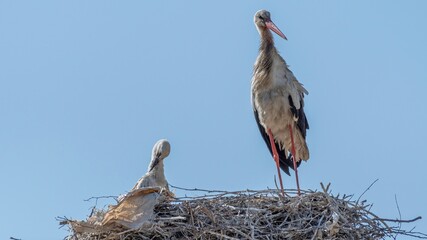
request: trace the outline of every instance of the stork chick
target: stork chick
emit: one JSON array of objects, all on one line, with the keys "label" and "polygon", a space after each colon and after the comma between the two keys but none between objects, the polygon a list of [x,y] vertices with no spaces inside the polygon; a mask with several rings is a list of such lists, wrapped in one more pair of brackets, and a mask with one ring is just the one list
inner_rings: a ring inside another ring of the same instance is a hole
[{"label": "stork chick", "polygon": [[134,190],[146,187],[158,187],[165,188],[169,190],[167,181],[164,174],[164,167],[163,160],[169,155],[170,151],[170,143],[165,139],[161,139],[153,146],[151,161],[148,168],[147,172],[144,176],[140,178],[131,191]]}]

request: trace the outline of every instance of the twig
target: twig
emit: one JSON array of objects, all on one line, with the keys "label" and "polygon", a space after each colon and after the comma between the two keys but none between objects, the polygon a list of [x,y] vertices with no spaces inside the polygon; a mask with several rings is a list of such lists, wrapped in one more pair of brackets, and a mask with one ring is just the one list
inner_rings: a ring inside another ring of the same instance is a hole
[{"label": "twig", "polygon": [[328,191],[331,183],[328,183],[326,189],[324,186],[323,182],[320,183],[322,189],[324,193],[328,194]]},{"label": "twig", "polygon": [[106,196],[90,197],[90,198],[83,200],[86,201],[90,201],[94,199],[99,200],[99,199],[112,198],[117,201],[117,196],[115,196],[109,195],[111,196]]},{"label": "twig", "polygon": [[361,197],[375,184],[379,179],[377,179],[372,183],[371,183],[367,189],[360,195],[356,202],[358,204]]},{"label": "twig", "polygon": [[283,193],[281,195],[279,192],[282,190],[278,188],[280,187],[278,186],[276,177],[274,174],[274,181],[276,189],[278,193],[277,196],[278,195],[280,199],[282,199],[286,196],[290,196],[285,192],[281,192]]},{"label": "twig", "polygon": [[219,190],[209,190],[197,188],[191,188],[193,189],[188,188],[180,187],[169,184],[170,187],[177,189],[188,191],[195,191],[211,193],[226,193],[229,191]]},{"label": "twig", "polygon": [[[397,200],[397,196],[395,193],[394,198],[395,198],[395,202],[398,212],[399,216],[399,220],[402,220],[400,208]],[[398,230],[401,230],[402,223],[400,221],[398,224]],[[396,239],[397,239],[398,234],[397,232],[393,238]],[[410,231],[412,231],[411,229]]]},{"label": "twig", "polygon": [[399,205],[397,200],[397,196],[395,193],[395,201],[399,216],[400,221],[401,219],[401,213]]},{"label": "twig", "polygon": [[417,217],[412,219],[407,220],[397,219],[378,218],[378,217],[373,219],[373,220],[377,220],[389,222],[404,223],[409,223],[414,222],[423,218],[420,216]]},{"label": "twig", "polygon": [[234,240],[238,240],[237,238],[229,237],[222,234],[211,231],[209,231],[207,232],[215,236],[220,237],[220,239],[224,239],[222,238],[227,239]]}]

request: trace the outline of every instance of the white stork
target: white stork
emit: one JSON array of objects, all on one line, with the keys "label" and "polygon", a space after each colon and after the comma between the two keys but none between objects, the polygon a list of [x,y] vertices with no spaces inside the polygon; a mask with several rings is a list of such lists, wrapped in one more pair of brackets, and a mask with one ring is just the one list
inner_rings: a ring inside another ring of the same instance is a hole
[{"label": "white stork", "polygon": [[303,108],[304,106],[304,94],[308,94],[307,90],[299,83],[294,75],[288,67],[285,61],[279,54],[275,47],[272,34],[269,30],[274,32],[286,40],[288,39],[271,20],[269,11],[261,10],[254,15],[254,21],[261,38],[259,53],[254,66],[251,88],[252,94],[252,103],[256,121],[260,131],[276,163],[282,194],[284,195],[283,185],[279,167],[290,176],[289,167],[295,171],[298,194],[300,196],[300,191],[297,168],[300,164],[302,160],[308,160],[309,156],[309,151],[305,140],[306,136],[306,131],[309,127]]},{"label": "white stork", "polygon": [[162,139],[157,141],[153,148],[152,153],[151,161],[148,168],[147,172],[144,176],[140,178],[131,191],[145,187],[160,187],[165,188],[169,190],[168,186],[168,182],[166,180],[164,173],[164,169],[163,160],[169,155],[170,151],[170,143],[166,139]]}]

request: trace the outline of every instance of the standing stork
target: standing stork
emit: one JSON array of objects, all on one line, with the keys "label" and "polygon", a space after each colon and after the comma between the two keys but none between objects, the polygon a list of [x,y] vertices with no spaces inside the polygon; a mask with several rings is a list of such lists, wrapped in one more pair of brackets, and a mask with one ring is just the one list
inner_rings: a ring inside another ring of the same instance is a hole
[{"label": "standing stork", "polygon": [[274,32],[286,40],[288,39],[271,20],[269,11],[261,10],[254,15],[254,21],[261,38],[259,50],[259,54],[255,62],[251,86],[252,96],[252,102],[255,118],[261,133],[276,163],[282,194],[284,196],[284,191],[280,168],[289,175],[289,167],[295,170],[295,172],[298,195],[300,195],[300,191],[297,167],[299,166],[302,160],[308,160],[309,156],[309,151],[305,139],[306,135],[306,131],[309,127],[303,108],[304,106],[304,94],[308,94],[308,91],[299,83],[294,75],[288,67],[285,61],[279,54],[275,47],[272,34],[269,30]]}]

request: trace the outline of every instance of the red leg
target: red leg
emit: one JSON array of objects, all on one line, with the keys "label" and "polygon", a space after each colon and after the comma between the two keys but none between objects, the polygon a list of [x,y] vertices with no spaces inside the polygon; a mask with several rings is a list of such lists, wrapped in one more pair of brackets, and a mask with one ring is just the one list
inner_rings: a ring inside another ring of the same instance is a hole
[{"label": "red leg", "polygon": [[292,129],[291,125],[288,125],[290,133],[291,138],[292,150],[291,149],[293,159],[293,163],[296,179],[297,189],[299,197],[301,195],[300,191],[299,180],[296,159],[297,159],[295,147],[293,135]]},{"label": "red leg", "polygon": [[274,141],[274,139],[273,135],[271,131],[271,129],[267,129],[270,141],[271,147],[273,153],[273,157],[276,163],[277,171],[278,171],[278,175],[280,183],[282,195],[283,197],[285,196],[284,191],[282,179],[280,170],[279,157]]}]

